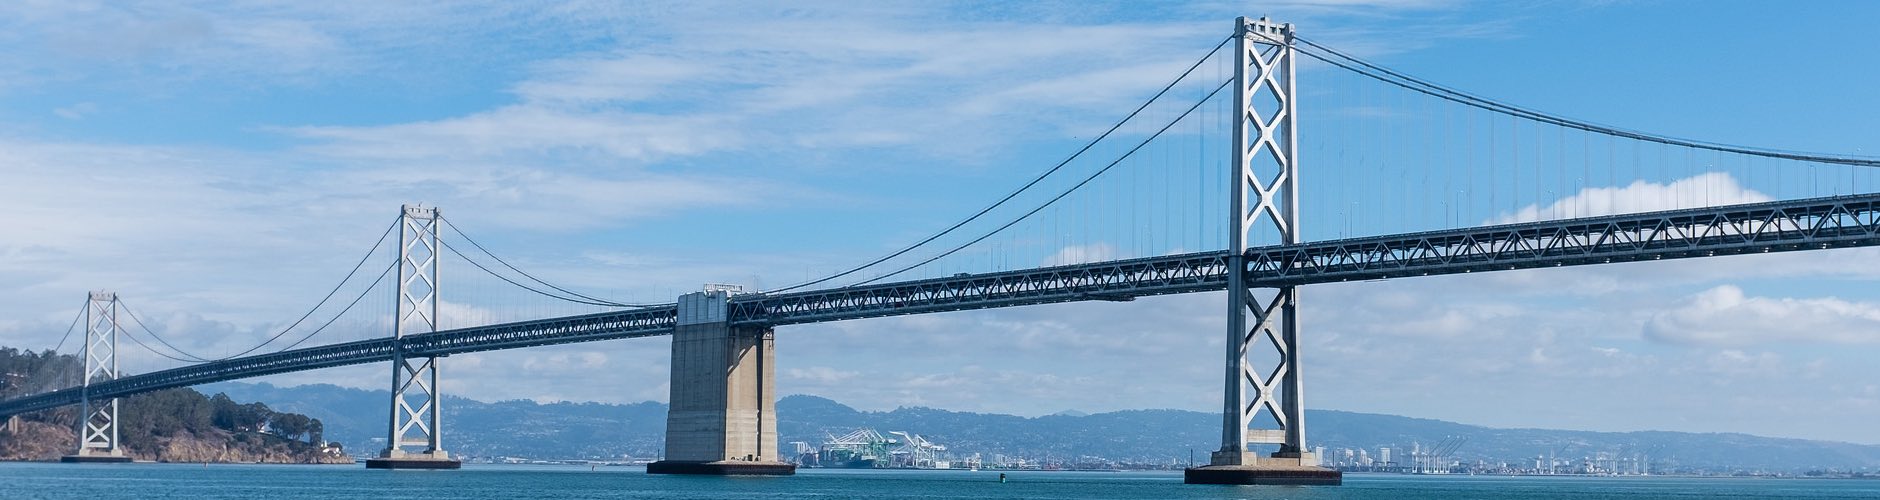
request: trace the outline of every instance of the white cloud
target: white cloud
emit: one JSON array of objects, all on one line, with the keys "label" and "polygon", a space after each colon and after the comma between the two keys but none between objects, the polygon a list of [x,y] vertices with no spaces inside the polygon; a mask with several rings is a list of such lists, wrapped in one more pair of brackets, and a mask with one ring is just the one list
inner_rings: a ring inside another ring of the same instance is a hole
[{"label": "white cloud", "polygon": [[469,305],[447,300],[438,302],[438,324],[440,330],[487,325],[499,322],[498,315],[487,308]]},{"label": "white cloud", "polygon": [[1784,371],[1784,363],[1781,356],[1769,352],[1747,353],[1741,350],[1727,349],[1716,352],[1706,359],[1706,367],[1713,372],[1732,375],[1749,376],[1763,375]]},{"label": "white cloud", "polygon": [[0,40],[18,48],[1,57],[11,67],[2,74],[20,73],[18,80],[45,82],[80,79],[102,67],[142,73],[141,83],[146,90],[176,82],[229,75],[280,81],[299,81],[357,61],[331,26],[295,18],[291,13],[248,5],[224,6],[218,10],[172,2],[133,3],[76,1],[11,3],[0,9],[0,23],[10,35],[0,35]]},{"label": "white cloud", "polygon": [[55,115],[68,120],[79,120],[98,111],[98,107],[95,103],[89,102],[80,102],[67,107],[54,108],[53,112]]},{"label": "white cloud", "polygon": [[818,385],[847,383],[859,376],[860,372],[842,370],[821,366],[814,366],[801,369],[793,368],[784,370],[784,376],[792,380]]},{"label": "white cloud", "polygon": [[[1042,100],[1037,86],[1061,87],[1068,72],[1088,72],[1118,59],[1156,61],[1193,58],[1204,45],[1195,26],[1177,23],[1091,25],[950,23],[912,12],[833,11],[824,16],[779,16],[766,21],[766,29],[680,16],[646,19],[658,27],[627,37],[600,54],[577,54],[533,65],[530,76],[510,88],[520,102],[493,110],[414,123],[374,126],[310,126],[287,129],[297,136],[322,141],[319,150],[340,156],[382,158],[457,157],[567,150],[594,151],[635,164],[726,150],[759,149],[771,157],[795,155],[794,149],[899,146],[922,148],[950,155],[1004,146],[1023,134],[1037,133],[1038,125],[1088,127],[1086,114],[1011,112],[1015,105],[1048,102],[1077,112],[1109,111],[1137,99],[1172,75],[1171,64],[1157,63],[1151,71],[1098,70],[1076,78],[1077,94]],[[920,31],[886,27],[920,18]]]},{"label": "white cloud", "polygon": [[555,106],[582,106],[638,102],[660,97],[698,98],[696,89],[708,83],[719,84],[729,77],[730,69],[683,57],[627,52],[609,57],[576,57],[551,61],[540,64],[532,78],[517,84],[511,91],[526,102]]},{"label": "white cloud", "polygon": [[1639,213],[1677,209],[1762,202],[1774,200],[1769,195],[1744,187],[1728,172],[1709,172],[1667,183],[1656,183],[1638,180],[1624,187],[1588,187],[1571,196],[1556,200],[1544,207],[1537,204],[1530,204],[1511,214],[1503,213],[1487,223],[1501,224],[1605,215]]},{"label": "white cloud", "polygon": [[1096,243],[1087,245],[1072,245],[1064,247],[1046,258],[1042,263],[1043,266],[1057,266],[1114,260],[1118,258],[1117,252],[1113,245],[1105,243]]},{"label": "white cloud", "polygon": [[1768,346],[1774,344],[1801,342],[1819,342],[1843,344],[1880,343],[1880,304],[1853,302],[1831,297],[1802,299],[1756,297],[1748,296],[1736,285],[1720,285],[1689,297],[1675,308],[1657,314],[1646,326],[1644,333],[1648,338],[1682,344],[1712,346]]},{"label": "white cloud", "polygon": [[534,374],[549,372],[591,373],[608,365],[608,357],[603,353],[587,351],[585,352],[568,352],[545,355],[539,355],[529,356],[520,364],[525,373]]},{"label": "white cloud", "polygon": [[323,142],[311,149],[342,158],[432,162],[455,158],[497,159],[517,156],[532,157],[593,151],[597,157],[629,161],[629,165],[639,165],[676,156],[691,156],[740,146],[739,131],[714,116],[664,116],[617,112],[576,112],[521,104],[444,120],[364,127],[312,126],[289,129],[290,134]]}]

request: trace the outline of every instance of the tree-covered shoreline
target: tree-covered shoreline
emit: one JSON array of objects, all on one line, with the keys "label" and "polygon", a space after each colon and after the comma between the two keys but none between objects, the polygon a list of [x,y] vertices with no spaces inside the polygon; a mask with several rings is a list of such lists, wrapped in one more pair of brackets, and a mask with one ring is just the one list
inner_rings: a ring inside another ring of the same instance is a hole
[{"label": "tree-covered shoreline", "polygon": [[[324,442],[324,423],[302,414],[275,411],[261,402],[240,403],[220,393],[210,397],[189,388],[175,388],[123,397],[119,414],[120,445],[128,455],[141,460],[188,462],[246,462],[341,463],[350,461],[336,445]],[[67,388],[81,375],[82,359],[50,351],[36,352],[0,347],[0,400]],[[22,425],[12,432],[0,432],[0,460],[54,460],[76,448],[77,407],[64,407],[21,415]]]}]

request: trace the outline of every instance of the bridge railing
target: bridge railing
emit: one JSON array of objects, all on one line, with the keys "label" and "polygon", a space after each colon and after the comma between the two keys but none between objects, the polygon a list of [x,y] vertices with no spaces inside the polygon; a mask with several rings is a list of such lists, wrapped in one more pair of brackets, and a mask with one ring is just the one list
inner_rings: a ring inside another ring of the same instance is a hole
[{"label": "bridge railing", "polygon": [[1658,212],[1569,219],[1258,248],[1247,251],[1249,280],[1274,286],[1573,265],[1859,246],[1880,244],[1880,193]]},{"label": "bridge railing", "polygon": [[1215,251],[993,273],[957,275],[953,277],[767,296],[752,294],[734,297],[729,310],[732,323],[780,325],[886,316],[1088,300],[1126,300],[1140,296],[1206,291],[1224,288],[1228,269],[1225,252]]},{"label": "bridge railing", "polygon": [[[1248,279],[1259,286],[1281,286],[1458,273],[1880,244],[1880,193],[1522,223],[1255,248],[1246,252]],[[1123,300],[1141,296],[1225,289],[1226,253],[1217,251],[932,279],[770,296],[752,294],[734,298],[731,311],[734,323],[778,325],[1087,300]]]},{"label": "bridge railing", "polygon": [[459,329],[406,337],[403,348],[411,355],[446,355],[473,352],[669,334],[676,323],[677,307],[669,304],[636,309]]},{"label": "bridge railing", "polygon": [[[402,347],[408,355],[438,355],[669,334],[676,318],[676,310],[671,305],[650,308],[468,328],[404,337]],[[100,399],[213,382],[348,365],[388,361],[400,344],[397,339],[381,338],[300,349],[213,362],[125,377],[89,387],[90,397]],[[84,389],[76,387],[0,402],[0,417],[78,403],[84,395]]]},{"label": "bridge railing", "polygon": [[[1256,248],[1246,252],[1248,278],[1260,287],[1616,262],[1819,249],[1880,244],[1880,193],[1660,212],[1525,223]],[[1126,300],[1140,296],[1220,290],[1226,286],[1226,252],[1204,252],[766,296],[756,293],[733,298],[730,312],[734,323],[779,325],[1047,303],[1096,300]],[[124,377],[89,388],[91,398],[109,398],[175,387],[297,371],[389,360],[398,347],[413,355],[437,355],[670,334],[676,322],[676,307],[666,305],[620,311],[468,328],[405,337],[403,345],[388,337],[234,359]],[[83,389],[73,388],[0,402],[0,417],[78,403]]]},{"label": "bridge railing", "polygon": [[[213,382],[322,368],[389,360],[393,349],[393,339],[384,338],[321,346],[198,364],[190,366],[124,377],[91,386],[88,390],[91,398],[102,399]],[[10,415],[79,403],[87,390],[81,386],[0,402],[0,416]]]}]

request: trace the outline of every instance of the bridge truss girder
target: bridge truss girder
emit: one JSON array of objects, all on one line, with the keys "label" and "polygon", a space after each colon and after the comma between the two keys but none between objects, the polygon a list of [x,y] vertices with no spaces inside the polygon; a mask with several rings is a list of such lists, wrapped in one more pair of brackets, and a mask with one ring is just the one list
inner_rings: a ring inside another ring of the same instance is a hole
[{"label": "bridge truss girder", "polygon": [[[1246,282],[1267,288],[1407,277],[1745,254],[1802,251],[1880,245],[1880,194],[1855,195],[1513,224],[1252,248],[1243,253]],[[1217,251],[774,295],[750,294],[734,298],[729,311],[731,323],[784,325],[991,308],[1226,290],[1228,253]],[[431,356],[671,334],[676,316],[674,305],[629,310],[510,323],[319,346],[200,364],[137,375],[0,402],[0,417],[82,403],[86,396],[101,399],[219,381],[391,360],[395,351],[414,356]]]},{"label": "bridge truss girder", "polygon": [[1308,244],[1257,248],[1247,251],[1246,272],[1250,280],[1281,285],[1291,285],[1637,261],[1852,247],[1880,244],[1880,193],[1633,214],[1615,215],[1327,241]]},{"label": "bridge truss girder", "polygon": [[729,313],[734,324],[784,325],[889,316],[1092,300],[1126,301],[1142,296],[1195,292],[1221,289],[1230,268],[1227,252],[1206,252],[963,276],[773,295],[749,294],[734,298]]}]

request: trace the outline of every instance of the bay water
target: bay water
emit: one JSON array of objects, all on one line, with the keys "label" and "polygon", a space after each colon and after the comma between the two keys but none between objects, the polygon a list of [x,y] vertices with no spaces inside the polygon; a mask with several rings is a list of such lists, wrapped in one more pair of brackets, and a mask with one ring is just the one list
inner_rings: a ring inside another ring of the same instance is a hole
[{"label": "bay water", "polygon": [[791,477],[722,477],[647,475],[642,466],[468,465],[457,471],[369,471],[358,465],[106,464],[0,463],[0,499],[129,498],[167,498],[197,500],[286,498],[351,499],[852,499],[877,498],[958,499],[1045,499],[1068,498],[1137,499],[1626,499],[1638,498],[1717,499],[1805,498],[1822,499],[1880,499],[1880,480],[1751,478],[1419,476],[1348,473],[1342,487],[1313,487],[1184,485],[1179,471],[1100,472],[1005,471],[1007,482],[999,483],[1000,471],[854,470],[806,469]]}]

